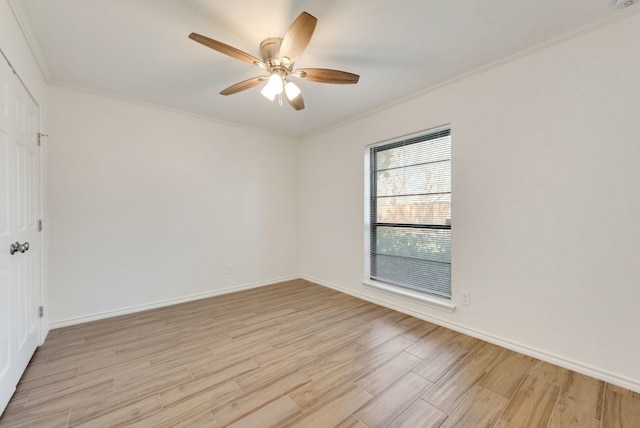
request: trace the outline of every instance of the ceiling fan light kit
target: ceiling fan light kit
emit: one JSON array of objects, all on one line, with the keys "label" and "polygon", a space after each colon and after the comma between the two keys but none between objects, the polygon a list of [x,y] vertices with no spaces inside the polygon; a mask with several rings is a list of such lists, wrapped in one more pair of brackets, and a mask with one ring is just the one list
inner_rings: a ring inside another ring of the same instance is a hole
[{"label": "ceiling fan light kit", "polygon": [[320,83],[345,84],[354,84],[358,82],[359,76],[355,74],[331,69],[316,68],[294,69],[295,60],[308,45],[317,24],[317,19],[306,12],[302,12],[291,25],[283,37],[273,37],[263,40],[260,45],[262,60],[231,46],[196,33],[190,33],[189,38],[219,52],[239,60],[253,64],[268,72],[268,75],[259,76],[242,81],[222,90],[219,94],[230,95],[245,90],[267,81],[260,93],[272,102],[278,96],[281,105],[283,91],[286,99],[295,110],[304,110],[304,101],[299,87],[289,80],[289,76]]}]

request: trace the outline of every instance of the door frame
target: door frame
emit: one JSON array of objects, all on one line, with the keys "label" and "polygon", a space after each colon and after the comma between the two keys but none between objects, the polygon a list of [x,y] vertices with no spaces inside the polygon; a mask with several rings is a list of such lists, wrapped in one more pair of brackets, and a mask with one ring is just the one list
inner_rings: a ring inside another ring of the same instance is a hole
[{"label": "door frame", "polygon": [[47,152],[45,142],[48,142],[48,135],[42,132],[43,126],[44,108],[35,98],[23,81],[23,84],[30,96],[36,104],[38,112],[38,140],[39,160],[38,164],[39,180],[38,186],[39,190],[39,202],[38,217],[42,225],[42,229],[38,232],[40,248],[40,257],[38,293],[38,305],[43,308],[43,316],[39,318],[39,346],[43,344],[49,332],[48,312],[45,304],[47,295],[45,286],[48,282],[47,268],[48,266],[48,216],[45,218],[46,211],[45,206],[47,200],[46,195],[46,154]]}]

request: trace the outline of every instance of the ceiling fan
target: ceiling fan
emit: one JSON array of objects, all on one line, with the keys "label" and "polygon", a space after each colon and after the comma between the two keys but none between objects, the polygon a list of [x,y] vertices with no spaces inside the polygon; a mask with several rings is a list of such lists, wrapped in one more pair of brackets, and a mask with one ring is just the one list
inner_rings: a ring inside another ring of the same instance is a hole
[{"label": "ceiling fan", "polygon": [[278,97],[279,103],[284,97],[295,110],[304,110],[304,102],[300,89],[289,78],[294,77],[314,82],[338,84],[354,84],[358,82],[360,76],[348,72],[330,69],[318,68],[302,68],[294,69],[295,60],[303,51],[309,43],[317,23],[317,19],[306,12],[302,12],[293,22],[283,37],[273,37],[263,40],[260,45],[262,60],[231,46],[196,33],[190,33],[189,38],[203,45],[236,59],[256,65],[269,74],[251,78],[235,84],[221,91],[221,95],[230,95],[253,87],[267,81],[261,92],[265,97],[273,101]]}]

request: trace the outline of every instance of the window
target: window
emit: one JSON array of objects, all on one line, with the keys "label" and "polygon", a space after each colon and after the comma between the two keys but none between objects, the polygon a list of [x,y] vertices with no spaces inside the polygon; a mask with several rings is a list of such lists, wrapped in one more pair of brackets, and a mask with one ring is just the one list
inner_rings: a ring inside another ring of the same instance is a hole
[{"label": "window", "polygon": [[410,136],[396,141],[379,144],[368,148],[369,178],[368,216],[369,220],[368,259],[368,279],[401,290],[407,290],[446,300],[451,300],[451,138],[449,128]]}]

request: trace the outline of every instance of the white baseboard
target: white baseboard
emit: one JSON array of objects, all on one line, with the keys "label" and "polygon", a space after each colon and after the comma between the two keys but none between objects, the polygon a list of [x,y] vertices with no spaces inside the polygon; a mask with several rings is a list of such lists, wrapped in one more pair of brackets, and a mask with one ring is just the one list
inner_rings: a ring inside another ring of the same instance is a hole
[{"label": "white baseboard", "polygon": [[302,279],[348,294],[357,298],[371,302],[430,322],[511,350],[594,378],[640,393],[640,383],[631,379],[625,378],[615,374],[561,357],[520,343],[486,333],[430,315],[415,311],[401,304],[392,303],[368,294],[359,292],[306,275],[301,275]]},{"label": "white baseboard", "polygon": [[50,329],[58,328],[123,315],[149,310],[181,303],[203,299],[207,298],[236,292],[265,286],[302,278],[298,275],[284,277],[221,289],[170,299],[108,311],[75,317],[54,321],[49,324]]}]

